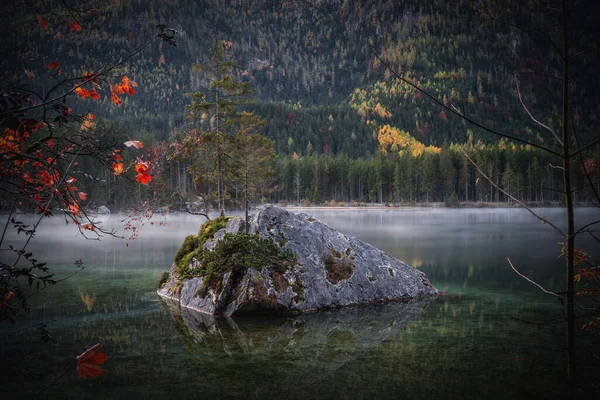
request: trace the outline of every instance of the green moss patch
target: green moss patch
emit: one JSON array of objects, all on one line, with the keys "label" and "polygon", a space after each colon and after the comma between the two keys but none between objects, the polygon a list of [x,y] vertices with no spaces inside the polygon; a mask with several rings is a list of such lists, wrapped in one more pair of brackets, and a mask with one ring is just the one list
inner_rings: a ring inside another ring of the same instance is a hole
[{"label": "green moss patch", "polygon": [[271,265],[275,271],[282,272],[295,264],[296,258],[288,249],[281,250],[272,239],[266,239],[254,234],[239,233],[235,234],[227,233],[215,246],[212,251],[202,249],[198,256],[198,260],[201,264],[199,273],[205,277],[205,282],[208,286],[213,281],[221,277],[226,273],[231,271],[234,279],[242,275],[249,267],[258,270]]},{"label": "green moss patch", "polygon": [[157,283],[157,289],[162,289],[169,279],[170,275],[168,271],[167,273],[166,271],[162,273]]},{"label": "green moss patch", "polygon": [[183,279],[191,277],[193,273],[190,265],[195,258],[198,259],[198,256],[202,250],[202,247],[206,241],[213,238],[215,233],[224,228],[231,217],[227,217],[223,216],[206,222],[202,225],[198,235],[190,235],[185,238],[183,243],[173,259],[176,265],[175,272]]}]

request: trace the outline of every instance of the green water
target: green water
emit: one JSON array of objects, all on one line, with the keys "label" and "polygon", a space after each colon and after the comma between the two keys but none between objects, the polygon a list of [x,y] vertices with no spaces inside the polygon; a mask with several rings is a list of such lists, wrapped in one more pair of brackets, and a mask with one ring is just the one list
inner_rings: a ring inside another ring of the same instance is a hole
[{"label": "green water", "polygon": [[[36,297],[30,314],[16,325],[0,325],[3,371],[10,367],[13,375],[1,374],[0,387],[13,398],[22,398],[36,393],[64,371],[76,355],[97,342],[108,356],[103,375],[94,379],[82,379],[71,369],[44,392],[40,398],[253,398],[365,399],[432,398],[560,398],[564,391],[565,341],[562,321],[541,325],[523,324],[510,316],[536,322],[560,316],[560,305],[514,275],[506,263],[507,256],[549,289],[560,290],[563,260],[557,260],[560,237],[519,210],[495,210],[305,211],[349,235],[360,238],[423,270],[444,294],[431,301],[356,308],[297,316],[221,319],[216,320],[180,309],[161,300],[154,292],[159,274],[169,267],[173,255],[185,236],[196,232],[202,220],[186,216],[169,215],[166,226],[146,225],[139,237],[126,247],[121,239],[105,238],[101,242],[84,240],[60,219],[45,220],[30,248],[39,260],[48,261],[58,278],[76,270],[74,261],[82,258],[86,269]],[[56,343],[44,344],[35,329],[12,332],[45,321]],[[595,366],[581,353],[582,375],[593,374]],[[577,210],[581,223],[599,215],[596,211]],[[541,212],[561,222],[562,210],[550,209]],[[113,216],[106,224],[119,224],[119,219]],[[13,235],[9,238],[17,244],[23,238]],[[592,241],[580,243],[594,250]]]}]

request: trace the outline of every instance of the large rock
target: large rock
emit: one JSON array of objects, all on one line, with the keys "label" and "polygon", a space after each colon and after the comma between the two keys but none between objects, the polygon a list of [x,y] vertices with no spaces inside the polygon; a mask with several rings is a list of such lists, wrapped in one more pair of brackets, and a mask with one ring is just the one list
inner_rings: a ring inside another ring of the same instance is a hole
[{"label": "large rock", "polygon": [[[178,301],[182,306],[212,315],[228,315],[250,313],[281,312],[305,312],[314,310],[393,301],[403,301],[413,298],[435,295],[439,292],[429,282],[424,273],[353,237],[349,237],[305,214],[297,214],[266,204],[250,220],[249,233],[257,233],[262,237],[271,238],[281,247],[287,248],[297,256],[297,263],[282,274],[266,266],[259,271],[249,268],[241,279],[231,279],[231,273],[224,274],[218,287],[209,289],[203,297],[198,295],[203,283],[203,277],[180,280],[173,265],[169,279],[163,287],[158,290],[158,295]],[[203,245],[210,249],[227,233],[244,232],[244,220],[234,218],[210,240]]]}]

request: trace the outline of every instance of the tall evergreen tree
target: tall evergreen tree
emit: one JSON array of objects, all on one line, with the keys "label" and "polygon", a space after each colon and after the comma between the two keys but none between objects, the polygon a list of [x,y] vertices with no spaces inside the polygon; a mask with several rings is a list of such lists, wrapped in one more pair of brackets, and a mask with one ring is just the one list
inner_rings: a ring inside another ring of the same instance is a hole
[{"label": "tall evergreen tree", "polygon": [[215,41],[209,51],[212,55],[209,61],[198,65],[194,65],[194,70],[200,73],[204,90],[186,94],[193,102],[188,108],[191,115],[199,119],[204,131],[204,136],[214,145],[215,173],[215,178],[217,185],[217,197],[219,213],[224,216],[225,202],[225,172],[228,154],[227,149],[236,131],[242,127],[257,124],[257,119],[252,113],[240,112],[239,107],[247,102],[247,97],[255,91],[248,82],[234,80],[234,72],[238,67],[231,58],[229,51],[232,46],[231,42]]}]

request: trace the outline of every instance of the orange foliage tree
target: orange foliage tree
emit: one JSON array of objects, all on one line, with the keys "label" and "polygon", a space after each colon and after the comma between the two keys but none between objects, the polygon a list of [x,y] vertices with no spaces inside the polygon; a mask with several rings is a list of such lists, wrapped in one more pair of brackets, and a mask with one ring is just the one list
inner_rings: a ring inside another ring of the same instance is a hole
[{"label": "orange foliage tree", "polygon": [[[96,101],[109,96],[114,105],[120,106],[124,95],[134,96],[137,83],[126,76],[115,78],[121,66],[157,39],[174,45],[174,31],[160,24],[158,33],[125,57],[101,68],[70,75],[61,69],[60,60],[43,61],[38,57],[27,58],[15,57],[28,65],[13,64],[14,71],[4,71],[0,86],[0,207],[8,212],[0,239],[0,321],[15,321],[27,307],[26,301],[33,293],[26,293],[19,283],[25,277],[35,293],[45,287],[56,283],[46,264],[35,259],[27,247],[43,218],[59,213],[76,226],[84,236],[91,235],[96,239],[105,234],[116,234],[112,231],[106,231],[86,214],[88,195],[77,186],[83,179],[101,181],[77,169],[82,159],[91,159],[116,175],[124,175],[129,170],[135,171],[136,181],[144,185],[152,181],[153,163],[137,151],[144,145],[137,141],[124,141],[105,129],[96,126],[96,115],[89,113],[78,115],[69,104],[76,103],[78,98]],[[97,27],[110,3],[93,0],[85,0],[73,5],[63,2],[60,9],[52,8],[42,1],[28,1],[23,4],[32,29],[38,29],[49,37],[56,31],[55,39],[61,35],[80,35]],[[19,249],[5,246],[5,237],[10,228],[27,237],[24,245]],[[34,209],[38,216],[33,224],[26,224],[13,217],[17,209],[23,207]],[[19,55],[28,52],[27,48],[17,48]],[[124,157],[125,151],[132,151],[131,156]],[[48,82],[54,82],[48,89]]]}]

